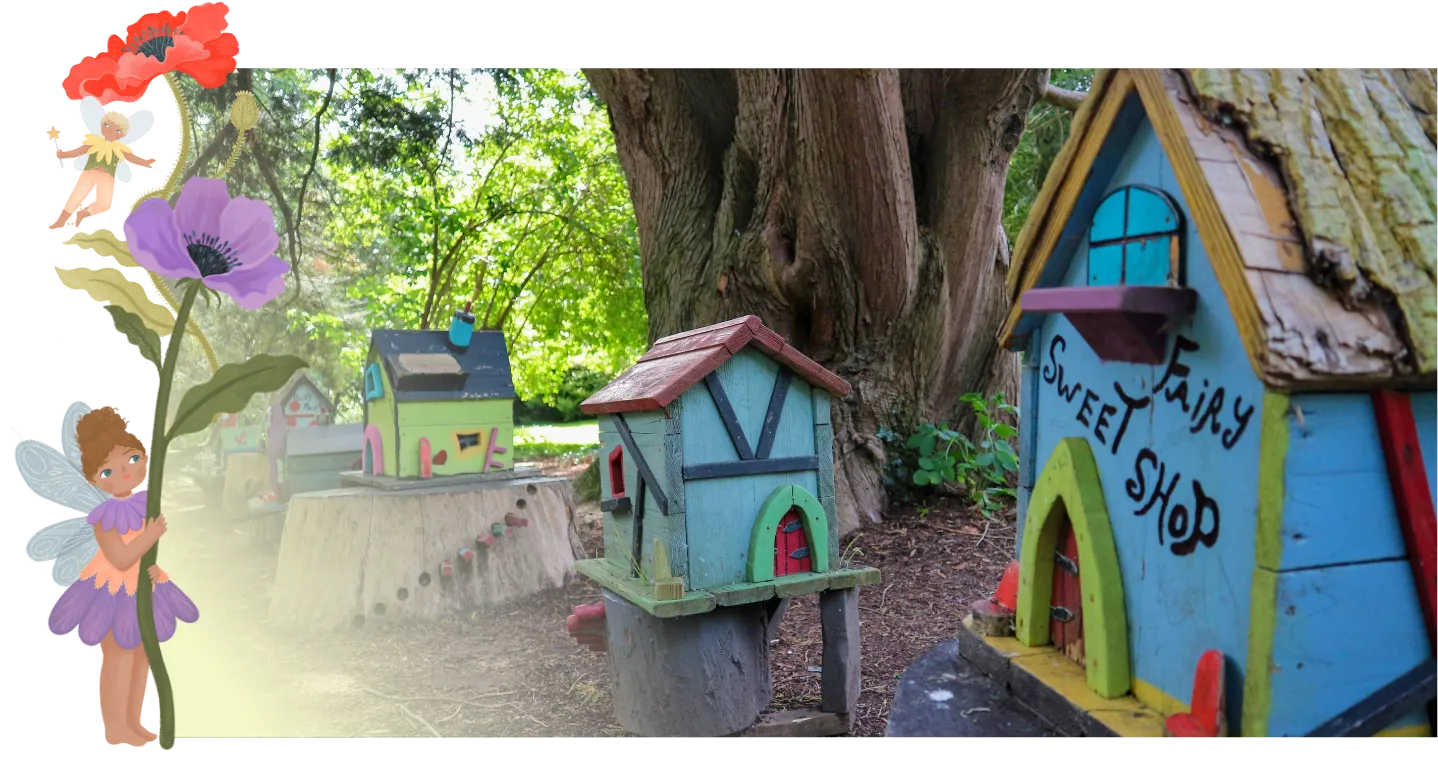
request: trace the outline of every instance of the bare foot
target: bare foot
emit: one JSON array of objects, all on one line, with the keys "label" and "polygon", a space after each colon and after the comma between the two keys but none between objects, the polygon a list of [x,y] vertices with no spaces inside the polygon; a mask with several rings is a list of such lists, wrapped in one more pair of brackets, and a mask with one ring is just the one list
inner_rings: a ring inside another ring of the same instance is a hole
[{"label": "bare foot", "polygon": [[149,731],[140,724],[136,723],[128,727],[130,730],[135,732],[147,742],[154,741],[157,737],[157,735]]},{"label": "bare foot", "polygon": [[63,227],[70,214],[67,212],[62,212],[62,213],[54,224],[50,225],[49,229],[58,229]]},{"label": "bare foot", "polygon": [[87,210],[82,209],[76,214],[75,219],[75,226],[78,228],[81,222],[91,214]]},{"label": "bare foot", "polygon": [[121,731],[106,731],[106,738],[107,742],[113,745],[126,744],[133,746],[143,746],[149,741],[140,735],[135,733],[132,729],[127,728]]}]

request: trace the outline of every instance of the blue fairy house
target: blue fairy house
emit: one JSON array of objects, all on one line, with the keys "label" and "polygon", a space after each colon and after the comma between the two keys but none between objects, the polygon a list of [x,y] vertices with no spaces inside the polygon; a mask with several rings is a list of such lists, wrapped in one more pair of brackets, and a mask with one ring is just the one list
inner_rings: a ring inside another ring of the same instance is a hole
[{"label": "blue fairy house", "polygon": [[[1110,734],[1214,733],[1293,735],[1340,733],[1427,734],[1434,668],[1435,331],[1434,80],[1432,70],[1113,70],[1098,74],[1016,244],[1008,285],[1013,306],[999,340],[1022,357],[1017,594],[993,600],[1012,617],[1012,634],[974,638],[1004,657],[960,646],[969,661],[1034,676]],[[1375,705],[1400,715],[1374,724]]]},{"label": "blue fairy house", "polygon": [[[604,587],[609,640],[643,640],[645,647],[611,651],[617,717],[629,730],[642,735],[722,735],[747,728],[770,699],[766,621],[776,619],[779,600],[819,593],[824,635],[823,711],[847,721],[858,690],[858,587],[878,582],[878,571],[841,562],[836,532],[830,399],[847,396],[850,384],[794,349],[756,317],[750,316],[662,338],[632,367],[580,405],[585,413],[599,415],[604,557],[577,562],[575,568]],[[714,682],[709,689],[654,687],[655,679],[682,684],[692,677]]]}]

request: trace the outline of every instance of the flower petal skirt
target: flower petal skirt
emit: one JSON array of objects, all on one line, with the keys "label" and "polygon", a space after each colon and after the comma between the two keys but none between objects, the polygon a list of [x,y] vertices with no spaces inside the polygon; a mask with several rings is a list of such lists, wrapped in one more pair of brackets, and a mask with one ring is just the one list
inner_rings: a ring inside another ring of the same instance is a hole
[{"label": "flower petal skirt", "polygon": [[[101,642],[110,633],[122,649],[133,649],[141,643],[138,621],[136,596],[123,586],[117,593],[111,593],[109,585],[103,583],[97,588],[93,577],[76,581],[62,595],[52,610],[49,620],[50,631],[58,635],[65,635],[78,627],[80,639],[91,647]],[[178,622],[195,623],[200,613],[192,600],[170,580],[154,585],[152,598],[154,618],[158,641],[167,641],[174,635]]]}]

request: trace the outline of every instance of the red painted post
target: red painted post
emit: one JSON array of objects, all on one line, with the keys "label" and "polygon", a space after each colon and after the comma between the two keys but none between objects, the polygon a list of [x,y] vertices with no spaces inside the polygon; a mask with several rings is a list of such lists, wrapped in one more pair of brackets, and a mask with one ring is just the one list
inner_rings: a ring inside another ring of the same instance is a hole
[{"label": "red painted post", "polygon": [[491,535],[478,535],[475,540],[478,547],[485,549],[493,547],[497,540]]},{"label": "red painted post", "polygon": [[1430,648],[1438,651],[1438,540],[1432,493],[1429,486],[1415,419],[1408,395],[1388,390],[1375,390],[1371,395],[1376,420],[1398,517],[1419,599],[1419,603],[1430,638]]},{"label": "red painted post", "polygon": [[525,518],[521,518],[511,513],[505,515],[504,521],[506,526],[519,528],[528,527],[528,520]]},{"label": "red painted post", "polygon": [[475,552],[471,549],[467,547],[461,547],[457,553],[458,557],[462,562],[469,563],[473,562],[476,556]]},{"label": "red painted post", "polygon": [[1385,454],[1390,481],[1411,567],[1419,594],[1421,607],[1430,637],[1430,645],[1438,646],[1438,527],[1411,406],[1406,395],[1389,390],[1379,390],[1372,393],[1375,414]]},{"label": "red painted post", "polygon": [[440,566],[440,571],[442,576],[449,577],[453,575],[453,566],[450,560],[446,559],[441,561]]},{"label": "red painted post", "polygon": [[1005,570],[1002,576],[995,595],[995,601],[1003,607],[1011,611],[1017,609],[1017,596],[1019,584],[1020,567],[1018,561],[1012,561]]}]

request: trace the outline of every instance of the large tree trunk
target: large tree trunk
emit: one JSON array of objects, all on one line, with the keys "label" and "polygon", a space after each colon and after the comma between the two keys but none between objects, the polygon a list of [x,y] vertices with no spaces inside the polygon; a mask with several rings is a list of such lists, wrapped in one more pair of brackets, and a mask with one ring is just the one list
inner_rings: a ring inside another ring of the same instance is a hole
[{"label": "large tree trunk", "polygon": [[882,478],[884,450],[876,435],[881,426],[904,431],[916,422],[948,419],[963,392],[1014,390],[1017,362],[996,350],[995,339],[1007,306],[1003,285],[1009,253],[1000,225],[1006,170],[1032,104],[1046,88],[1047,70],[588,70],[586,74],[606,104],[637,217],[651,338],[753,313],[801,350],[850,381],[855,390],[845,403],[834,403],[839,528],[846,534],[866,519],[878,520],[886,502]]}]

